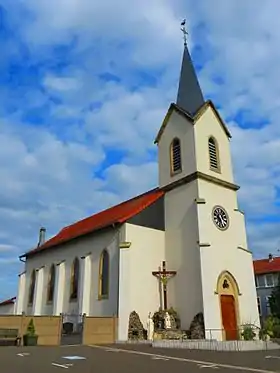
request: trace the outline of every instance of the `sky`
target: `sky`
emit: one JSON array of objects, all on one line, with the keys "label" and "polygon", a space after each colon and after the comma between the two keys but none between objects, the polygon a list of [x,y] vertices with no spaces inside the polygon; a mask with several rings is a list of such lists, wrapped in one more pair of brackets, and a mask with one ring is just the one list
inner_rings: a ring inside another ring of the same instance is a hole
[{"label": "sky", "polygon": [[183,47],[180,23],[183,18],[187,18],[188,44],[205,97],[212,99],[233,135],[231,145],[236,183],[241,186],[238,196],[240,208],[245,211],[249,246],[256,258],[279,253],[280,243],[280,182],[280,124],[280,55],[279,0],[238,2],[234,0],[117,0],[104,0],[100,2],[88,0],[0,0],[0,257],[0,299],[5,299],[16,295],[18,274],[23,268],[17,257],[37,245],[39,228],[45,225],[48,238],[58,232],[62,227],[91,214],[157,186],[157,150],[153,142],[171,101],[175,101]]}]

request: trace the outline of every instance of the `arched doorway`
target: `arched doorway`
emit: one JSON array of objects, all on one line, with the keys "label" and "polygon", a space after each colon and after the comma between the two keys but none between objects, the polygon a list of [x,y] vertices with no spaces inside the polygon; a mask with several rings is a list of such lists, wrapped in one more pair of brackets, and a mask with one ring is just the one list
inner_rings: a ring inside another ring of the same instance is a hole
[{"label": "arched doorway", "polygon": [[239,323],[239,310],[238,297],[240,294],[238,285],[234,277],[228,271],[224,271],[219,275],[217,283],[217,289],[216,291],[219,297],[221,317],[221,322],[223,330],[223,340],[235,340],[239,339],[238,327]]}]

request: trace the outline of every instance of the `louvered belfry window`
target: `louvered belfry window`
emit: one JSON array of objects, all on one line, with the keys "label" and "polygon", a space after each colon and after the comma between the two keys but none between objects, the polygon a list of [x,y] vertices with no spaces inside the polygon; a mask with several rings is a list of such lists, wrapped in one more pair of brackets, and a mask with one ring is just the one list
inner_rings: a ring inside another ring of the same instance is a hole
[{"label": "louvered belfry window", "polygon": [[219,165],[217,149],[216,140],[215,142],[214,138],[210,137],[208,141],[209,153],[210,164],[210,168],[217,170],[219,169]]},{"label": "louvered belfry window", "polygon": [[181,157],[181,148],[180,141],[178,138],[174,138],[171,145],[171,160],[172,172],[175,173],[179,172],[182,170]]}]

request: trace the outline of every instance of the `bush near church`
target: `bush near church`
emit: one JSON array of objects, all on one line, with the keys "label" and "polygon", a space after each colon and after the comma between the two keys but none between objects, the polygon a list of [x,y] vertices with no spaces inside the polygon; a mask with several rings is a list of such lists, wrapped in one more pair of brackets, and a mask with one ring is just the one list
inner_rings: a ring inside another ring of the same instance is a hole
[{"label": "bush near church", "polygon": [[23,335],[23,342],[24,346],[36,346],[38,341],[38,335],[36,335],[36,332],[33,319],[32,318],[29,322],[27,329],[26,334]]},{"label": "bush near church", "polygon": [[262,334],[266,334],[267,335],[271,338],[280,339],[280,274],[279,274],[277,287],[274,288],[272,292],[269,300],[271,312],[271,316],[270,316],[265,320]]},{"label": "bush near church", "polygon": [[269,300],[270,306],[271,311],[272,315],[280,320],[280,274],[279,274],[277,287],[274,288],[272,292]]},{"label": "bush near church", "polygon": [[274,316],[270,316],[265,320],[264,325],[265,326],[261,329],[260,334],[260,338],[262,339],[266,339],[267,336],[269,336],[269,338],[280,339],[280,318],[278,318]]}]

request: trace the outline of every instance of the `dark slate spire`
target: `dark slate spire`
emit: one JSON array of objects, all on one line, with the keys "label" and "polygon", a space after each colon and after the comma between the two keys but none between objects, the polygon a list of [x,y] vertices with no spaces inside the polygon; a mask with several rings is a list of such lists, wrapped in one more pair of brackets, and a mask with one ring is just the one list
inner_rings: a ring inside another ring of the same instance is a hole
[{"label": "dark slate spire", "polygon": [[194,115],[196,112],[205,102],[197,77],[190,55],[187,47],[185,44],[184,50],[180,76],[178,92],[176,104],[186,111],[192,115]]}]

